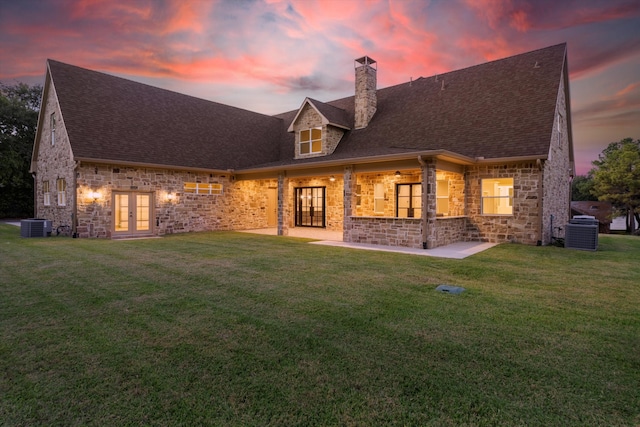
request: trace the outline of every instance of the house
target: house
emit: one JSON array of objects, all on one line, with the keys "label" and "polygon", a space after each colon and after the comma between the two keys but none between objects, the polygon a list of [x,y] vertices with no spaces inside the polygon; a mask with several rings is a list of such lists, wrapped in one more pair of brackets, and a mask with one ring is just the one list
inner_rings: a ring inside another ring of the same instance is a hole
[{"label": "house", "polygon": [[269,116],[176,93],[48,59],[46,77],[31,167],[35,181],[36,216],[52,220],[55,227],[69,224],[77,237],[114,238],[212,230],[274,229],[282,236],[295,227],[314,227],[343,232],[343,241],[430,249],[460,241],[515,242],[526,244],[549,244],[552,236],[552,215],[557,223],[567,223],[570,213],[570,182],[574,172],[566,44],[562,44],[385,88],[377,88],[378,62],[367,56],[355,60],[355,95],[326,103],[307,97],[295,111]]},{"label": "house", "polygon": [[610,202],[592,201],[571,201],[571,215],[572,217],[581,215],[592,216],[598,220],[599,226],[599,233],[609,234],[611,231],[611,227],[613,212],[612,204]]}]

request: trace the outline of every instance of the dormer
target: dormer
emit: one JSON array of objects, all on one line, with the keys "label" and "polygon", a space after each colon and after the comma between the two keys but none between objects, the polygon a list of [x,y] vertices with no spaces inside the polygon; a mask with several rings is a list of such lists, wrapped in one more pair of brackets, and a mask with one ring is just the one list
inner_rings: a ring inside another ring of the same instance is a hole
[{"label": "dormer", "polygon": [[310,98],[306,98],[299,109],[287,132],[295,132],[295,158],[298,159],[328,155],[332,154],[346,131],[350,130],[348,123],[346,111]]}]

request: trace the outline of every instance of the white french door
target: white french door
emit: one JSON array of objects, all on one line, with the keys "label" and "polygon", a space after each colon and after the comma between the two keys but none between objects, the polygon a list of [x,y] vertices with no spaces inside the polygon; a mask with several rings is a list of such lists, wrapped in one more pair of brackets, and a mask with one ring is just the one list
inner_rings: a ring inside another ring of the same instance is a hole
[{"label": "white french door", "polygon": [[153,204],[153,193],[127,192],[113,191],[114,218],[113,231],[115,236],[131,236],[153,234],[152,212]]}]

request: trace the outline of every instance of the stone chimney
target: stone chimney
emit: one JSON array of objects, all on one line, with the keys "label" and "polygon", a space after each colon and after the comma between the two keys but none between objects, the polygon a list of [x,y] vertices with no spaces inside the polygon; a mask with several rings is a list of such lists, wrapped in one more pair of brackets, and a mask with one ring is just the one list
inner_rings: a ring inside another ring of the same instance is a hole
[{"label": "stone chimney", "polygon": [[376,88],[377,90],[377,65],[374,69],[375,60],[367,56],[355,60],[355,129],[366,128],[376,111],[377,105]]}]

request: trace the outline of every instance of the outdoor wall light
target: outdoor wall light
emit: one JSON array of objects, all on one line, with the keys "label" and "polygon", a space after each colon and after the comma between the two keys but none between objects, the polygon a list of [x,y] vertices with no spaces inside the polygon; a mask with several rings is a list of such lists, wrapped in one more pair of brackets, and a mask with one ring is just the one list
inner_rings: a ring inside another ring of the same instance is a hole
[{"label": "outdoor wall light", "polygon": [[172,192],[168,192],[170,193],[167,193],[166,198],[168,202],[172,202],[175,198],[175,196]]},{"label": "outdoor wall light", "polygon": [[88,198],[93,200],[92,201],[95,203],[100,199],[101,195],[99,192],[95,191],[90,191],[88,194]]},{"label": "outdoor wall light", "polygon": [[402,175],[401,174],[400,171],[396,171],[395,173],[395,177],[398,178]]},{"label": "outdoor wall light", "polygon": [[331,175],[329,179],[332,183],[333,182],[335,181],[335,176]]}]

